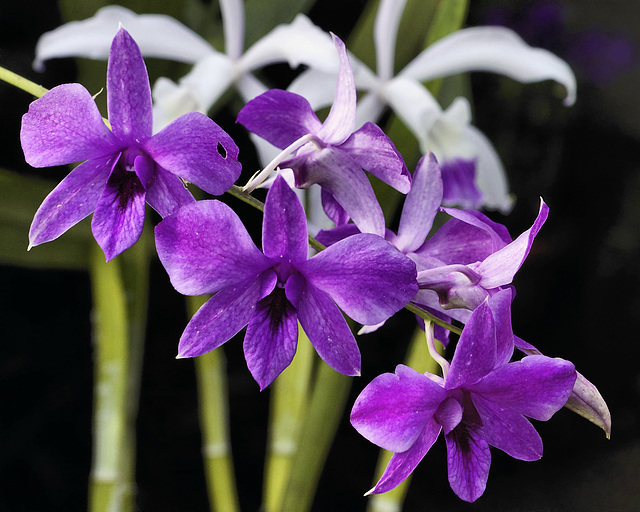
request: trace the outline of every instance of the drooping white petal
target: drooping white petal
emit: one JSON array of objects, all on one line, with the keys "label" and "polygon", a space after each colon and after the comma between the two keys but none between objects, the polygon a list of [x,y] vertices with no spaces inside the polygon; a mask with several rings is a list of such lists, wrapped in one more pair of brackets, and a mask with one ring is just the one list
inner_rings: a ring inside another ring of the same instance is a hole
[{"label": "drooping white petal", "polygon": [[242,0],[220,0],[219,2],[223,23],[225,46],[225,54],[234,60],[238,60],[241,56],[244,48],[244,8]]},{"label": "drooping white petal", "polygon": [[385,81],[391,79],[394,74],[395,47],[400,19],[407,0],[382,0],[377,11],[374,27],[374,41],[376,52],[376,59],[377,73],[380,78]]},{"label": "drooping white petal", "polygon": [[571,106],[575,101],[576,91],[576,82],[574,74],[566,62],[547,50],[530,47],[513,31],[504,27],[473,27],[454,32],[431,45],[422,52],[401,71],[402,76],[422,81],[469,71],[488,71],[502,74],[523,83],[529,83],[551,79],[561,84],[568,90],[564,103]]},{"label": "drooping white petal", "polygon": [[33,64],[35,69],[42,70],[44,61],[53,58],[70,57],[74,56],[95,59],[107,59],[112,41],[121,23],[135,40],[144,56],[162,58],[184,62],[192,63],[202,58],[214,49],[209,43],[184,25],[169,16],[158,14],[138,15],[132,11],[121,6],[113,5],[100,8],[94,16],[80,21],[72,21],[42,35],[36,46],[36,57]]}]

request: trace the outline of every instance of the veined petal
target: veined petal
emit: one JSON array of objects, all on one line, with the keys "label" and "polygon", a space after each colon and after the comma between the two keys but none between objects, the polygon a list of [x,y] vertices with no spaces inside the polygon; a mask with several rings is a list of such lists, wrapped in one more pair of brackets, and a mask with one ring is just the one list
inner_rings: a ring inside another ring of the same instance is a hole
[{"label": "veined petal", "polygon": [[405,198],[398,230],[398,235],[394,244],[398,249],[405,253],[415,251],[423,244],[432,227],[435,216],[442,201],[443,186],[439,166],[435,157],[431,153],[427,153],[420,160],[413,175],[411,189]]},{"label": "veined petal", "polygon": [[515,274],[522,265],[528,254],[535,237],[543,225],[547,218],[549,209],[541,198],[539,214],[530,229],[524,232],[514,241],[488,257],[475,269],[482,277],[481,284],[484,288],[488,289],[504,285],[511,283]]},{"label": "veined petal", "polygon": [[[301,274],[295,274],[287,281],[286,288],[287,296],[295,306],[298,314],[298,320],[318,354],[327,364],[335,370],[345,375],[354,376],[360,374],[360,352],[356,342],[342,314],[336,305],[328,295],[307,282]],[[295,294],[296,300],[291,300]]]},{"label": "veined petal", "polygon": [[238,113],[237,121],[250,131],[258,135],[277,147],[283,149],[301,137],[310,133],[315,134],[321,128],[321,123],[305,98],[296,94],[277,89],[272,89],[249,101]]},{"label": "veined petal", "polygon": [[93,233],[96,240],[105,253],[106,260],[109,261],[132,246],[141,236],[144,224],[145,206],[145,189],[136,173],[127,171],[116,166],[110,176],[97,203],[91,224]]},{"label": "veined petal", "polygon": [[355,401],[350,417],[351,424],[365,438],[380,447],[393,452],[403,452],[409,449],[422,434],[427,422],[431,420],[437,408],[446,397],[446,391],[439,385],[424,375],[404,365],[398,365],[394,374],[388,373],[380,375],[367,385]]},{"label": "veined petal", "polygon": [[340,241],[317,254],[310,259],[296,266],[300,272],[304,274],[308,282],[329,295],[347,315],[362,324],[372,325],[384,321],[408,303],[415,295],[417,291],[415,264],[381,237],[370,234],[357,234]]},{"label": "veined petal", "polygon": [[277,176],[267,195],[265,203],[262,236],[264,254],[276,261],[289,262],[293,263],[306,260],[308,253],[308,236],[305,212],[295,193],[289,186],[282,176]]},{"label": "veined petal", "polygon": [[491,460],[489,445],[482,435],[477,429],[470,427],[462,423],[445,437],[447,448],[447,455],[448,477],[450,485],[455,494],[467,502],[474,502],[483,494],[486,487]]},{"label": "veined petal", "polygon": [[[346,211],[361,231],[385,236],[384,216],[368,179],[358,163],[350,157],[348,153],[336,147],[330,147],[310,153],[304,161],[302,169],[293,167],[296,172],[296,186],[307,186],[316,182],[327,190]],[[299,183],[299,175],[306,179]]]},{"label": "veined petal", "polygon": [[488,298],[488,303],[493,315],[496,329],[496,367],[506,364],[510,361],[513,355],[515,346],[511,318],[511,305],[516,291],[511,287],[506,287]]},{"label": "veined petal", "polygon": [[477,163],[475,159],[470,160],[461,158],[456,158],[452,159],[443,159],[441,169],[442,169],[443,189],[443,204],[451,206],[456,205],[463,209],[476,209],[481,207],[484,203],[484,199],[482,194],[476,185],[476,175]]},{"label": "veined petal", "polygon": [[542,421],[546,421],[565,405],[572,391],[576,378],[576,373],[573,364],[561,359],[549,358],[545,356],[528,356],[519,361],[507,364],[498,368],[476,383],[466,387],[471,391],[494,403],[501,408],[506,407],[520,414]]},{"label": "veined petal", "polygon": [[27,113],[23,115],[20,139],[27,163],[35,167],[44,167],[67,164],[80,161],[107,157],[119,152],[122,148],[120,142],[106,126],[90,93],[81,84],[63,84],[52,89],[42,97],[32,102]]},{"label": "veined petal", "polygon": [[197,34],[170,16],[155,14],[138,15],[126,8],[114,4],[99,9],[94,16],[80,21],[72,21],[42,35],[36,45],[36,57],[33,65],[35,69],[42,70],[44,61],[53,58],[78,56],[94,59],[106,59],[109,54],[109,48],[121,22],[136,41],[144,56],[169,59],[183,62],[192,63],[202,58],[213,49],[211,45]]},{"label": "veined petal", "polygon": [[249,370],[260,386],[260,390],[264,390],[292,361],[296,351],[298,338],[298,327],[296,311],[287,299],[283,288],[275,288],[272,293],[258,302],[254,313],[249,322],[243,345],[245,356]]},{"label": "veined petal", "polygon": [[181,207],[195,202],[195,200],[180,178],[158,166],[154,164],[155,169],[152,181],[147,186],[146,200],[149,205],[164,218],[174,213]]},{"label": "veined petal", "polygon": [[[250,47],[239,60],[238,65],[241,71],[245,72],[283,61],[288,63],[290,67],[295,69],[302,64],[307,66],[311,69],[331,74],[332,80],[330,92],[335,86],[335,74],[337,70],[336,49],[329,34],[325,32],[313,23],[304,14],[297,14],[291,23],[278,25],[266,35]],[[329,104],[333,98],[329,97]]]},{"label": "veined petal", "polygon": [[268,271],[261,275],[254,276],[244,281],[235,282],[234,285],[223,288],[203,305],[192,318],[181,337],[178,352],[178,358],[195,357],[211,351],[218,347],[230,339],[242,329],[247,324],[254,313],[257,303],[275,287],[276,279],[273,272]]},{"label": "veined petal", "polygon": [[482,421],[482,425],[479,430],[487,442],[511,456],[520,460],[535,461],[542,457],[543,447],[541,438],[531,423],[523,416],[516,411],[502,406],[502,404],[491,401],[480,395],[473,393],[472,398],[475,407]]},{"label": "veined petal", "polygon": [[502,74],[523,83],[535,82],[550,79],[562,84],[568,90],[564,101],[566,105],[571,105],[575,102],[576,90],[575,76],[567,63],[547,50],[530,47],[513,31],[504,27],[473,27],[457,31],[437,41],[422,52],[401,71],[400,76],[416,79],[421,82],[441,77],[469,71],[488,71]]},{"label": "veined petal", "polygon": [[241,165],[238,161],[239,150],[232,138],[213,121],[203,114],[195,112],[184,115],[156,134],[144,144],[144,148],[157,164],[166,170],[196,185],[203,190],[214,195],[220,195],[230,188],[240,175]]},{"label": "veined petal", "polygon": [[382,0],[377,10],[374,26],[374,41],[376,53],[376,68],[378,76],[383,80],[388,80],[392,78],[394,74],[395,51],[398,28],[400,21],[407,0]]},{"label": "veined petal", "polygon": [[253,279],[274,264],[271,260],[263,255],[254,244],[238,216],[226,205],[214,200],[197,202],[183,207],[175,214],[164,219],[155,228],[156,245],[159,257],[177,291],[186,295],[201,295],[207,293],[213,293],[225,287],[232,287],[237,283]]},{"label": "veined petal", "polygon": [[387,135],[376,125],[372,123],[365,123],[361,128],[352,134],[345,142],[341,144],[340,148],[349,154],[362,168],[402,193],[408,193],[411,186],[411,176],[401,155]]},{"label": "veined petal", "polygon": [[153,127],[151,91],[146,66],[136,43],[126,30],[120,27],[111,46],[107,75],[107,103],[109,114],[109,120],[114,134],[129,145],[139,144],[151,136]]},{"label": "veined petal", "polygon": [[29,235],[30,247],[56,239],[74,225],[94,211],[99,198],[102,194],[108,178],[120,155],[116,155],[84,162],[74,169],[45,199],[37,211],[31,225]]},{"label": "veined petal", "polygon": [[394,454],[391,458],[382,476],[374,488],[365,494],[377,494],[386,492],[396,487],[409,476],[424,457],[437,439],[441,429],[441,425],[433,418],[426,422],[424,429],[414,444],[406,451]]},{"label": "veined petal", "polygon": [[334,43],[339,56],[340,64],[335,99],[328,115],[317,134],[326,144],[339,145],[346,141],[352,133],[355,127],[357,97],[353,73],[350,66],[349,60],[344,43],[336,36],[332,34]]}]

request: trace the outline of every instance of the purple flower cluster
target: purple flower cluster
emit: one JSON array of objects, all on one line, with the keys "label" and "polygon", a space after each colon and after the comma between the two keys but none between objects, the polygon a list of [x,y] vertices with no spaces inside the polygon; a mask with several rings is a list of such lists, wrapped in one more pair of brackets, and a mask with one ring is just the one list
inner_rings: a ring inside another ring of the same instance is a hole
[{"label": "purple flower cluster", "polygon": [[[547,420],[566,403],[574,387],[576,373],[572,363],[535,354],[512,363],[513,349],[536,350],[513,334],[511,322],[512,283],[549,211],[543,201],[532,227],[513,240],[506,229],[481,213],[441,207],[445,191],[436,157],[426,154],[411,177],[391,140],[372,122],[355,131],[356,96],[354,80],[344,43],[333,36],[341,64],[335,101],[323,124],[303,97],[288,91],[271,90],[248,102],[237,118],[242,125],[280,148],[294,147],[281,165],[293,170],[296,187],[322,186],[323,207],[337,225],[317,238],[328,247],[310,257],[305,209],[282,175],[275,178],[265,198],[261,250],[256,246],[235,211],[217,200],[195,201],[182,179],[216,196],[228,190],[240,175],[237,146],[221,128],[203,114],[186,114],[156,134],[152,134],[151,98],[145,66],[135,41],[121,28],[112,43],[107,79],[109,126],[104,122],[90,94],[79,84],[61,85],[33,103],[23,119],[22,143],[27,161],[37,167],[83,161],[48,196],[35,215],[30,234],[31,247],[55,239],[93,211],[92,230],[108,261],[130,247],[141,236],[146,202],[164,218],[155,228],[157,252],[176,290],[185,295],[214,294],[190,320],[179,342],[179,357],[194,357],[218,348],[246,327],[244,351],[249,371],[263,390],[291,363],[297,348],[299,322],[321,359],[344,375],[360,375],[360,351],[343,313],[373,330],[410,302],[444,320],[465,323],[451,363],[442,362],[443,377],[419,373],[403,365],[373,380],[357,399],[351,414],[352,425],[368,440],[395,453],[385,473],[371,492],[380,494],[396,486],[410,474],[443,430],[447,446],[451,488],[464,500],[473,501],[484,492],[490,464],[489,445],[521,460],[536,460],[542,455],[542,441],[527,419]],[[397,233],[386,230],[382,210],[365,174],[365,170],[407,195]],[[429,238],[437,213],[450,218]],[[433,347],[433,324],[426,322],[427,342]],[[437,337],[447,345],[449,332],[439,327]]]}]

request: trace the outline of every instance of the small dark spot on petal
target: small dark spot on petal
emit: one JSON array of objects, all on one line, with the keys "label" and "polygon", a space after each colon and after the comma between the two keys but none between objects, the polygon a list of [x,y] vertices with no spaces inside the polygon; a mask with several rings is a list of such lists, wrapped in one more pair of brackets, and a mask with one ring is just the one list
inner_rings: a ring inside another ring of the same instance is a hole
[{"label": "small dark spot on petal", "polygon": [[220,155],[221,155],[223,159],[226,159],[227,155],[227,152],[223,145],[219,142],[217,144],[217,150]]}]

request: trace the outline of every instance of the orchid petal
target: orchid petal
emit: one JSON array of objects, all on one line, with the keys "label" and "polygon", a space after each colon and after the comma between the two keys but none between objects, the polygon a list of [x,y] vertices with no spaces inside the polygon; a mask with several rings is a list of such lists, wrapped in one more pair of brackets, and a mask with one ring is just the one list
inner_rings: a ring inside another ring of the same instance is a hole
[{"label": "orchid petal", "polygon": [[164,218],[174,213],[181,207],[195,202],[195,200],[180,178],[158,166],[154,164],[155,170],[153,179],[147,186],[146,200],[149,205]]},{"label": "orchid petal", "polygon": [[[327,107],[332,105],[335,97],[336,83],[336,73],[330,73],[313,68],[304,71],[292,81],[287,90],[305,98],[309,103],[314,111]],[[335,45],[332,49],[335,54]]]},{"label": "orchid petal", "polygon": [[610,438],[611,430],[611,415],[606,403],[597,388],[588,380],[577,371],[577,378],[570,396],[564,407],[587,419],[604,430],[607,438]]},{"label": "orchid petal", "polygon": [[108,178],[120,154],[104,158],[87,161],[77,167],[52,190],[38,209],[31,225],[29,235],[30,247],[56,239],[70,228],[93,212],[99,199],[102,194]]},{"label": "orchid petal", "polygon": [[473,312],[460,337],[444,387],[449,390],[461,387],[466,387],[478,381],[489,373],[495,368],[496,356],[496,337],[495,324],[492,313],[486,300]]},{"label": "orchid petal", "polygon": [[488,443],[479,431],[462,423],[449,434],[445,436],[447,448],[447,455],[448,477],[451,488],[458,497],[468,502],[472,502],[476,500],[483,494],[486,487],[491,460],[491,455]]},{"label": "orchid petal", "polygon": [[287,282],[286,287],[287,297],[291,300],[294,294],[298,300],[291,301],[296,308],[301,326],[320,357],[333,369],[345,375],[354,376],[360,374],[360,352],[356,342],[341,312],[329,296],[309,283],[299,274],[294,274]]},{"label": "orchid petal", "polygon": [[358,102],[356,113],[356,127],[358,128],[362,126],[367,122],[377,122],[384,111],[386,106],[377,94],[373,93],[364,95]]},{"label": "orchid petal", "polygon": [[543,225],[547,218],[549,209],[541,198],[541,201],[539,213],[532,227],[528,230],[524,232],[514,241],[505,247],[494,253],[481,262],[475,270],[482,275],[481,285],[487,289],[493,288],[511,283],[515,274],[522,265],[528,254],[535,237]]},{"label": "orchid petal", "polygon": [[255,245],[237,215],[227,205],[214,200],[197,202],[183,207],[176,214],[166,218],[155,227],[156,245],[159,257],[177,291],[186,295],[201,295],[207,293],[212,293],[240,282],[254,279],[262,272],[273,265],[273,261],[263,255]]},{"label": "orchid petal", "polygon": [[499,291],[488,299],[488,303],[493,315],[496,329],[496,367],[502,365],[507,364],[512,358],[515,346],[511,318],[511,305],[516,291],[512,287],[508,287]]},{"label": "orchid petal", "polygon": [[[321,202],[322,208],[326,216],[338,227],[346,225],[349,223],[350,217],[346,211],[325,188],[320,187],[321,191]],[[357,232],[361,232],[357,228],[356,228]],[[354,226],[356,225],[352,224],[350,225]]]},{"label": "orchid petal", "polygon": [[297,266],[298,270],[316,287],[329,295],[347,315],[360,323],[372,325],[385,320],[407,304],[417,292],[415,264],[381,237],[369,234],[358,234],[338,242]]},{"label": "orchid petal", "polygon": [[170,16],[155,14],[138,15],[126,8],[115,5],[100,8],[94,16],[80,21],[69,22],[41,36],[36,47],[36,57],[33,64],[35,69],[42,70],[44,61],[53,58],[78,56],[94,59],[107,59],[112,41],[121,22],[137,42],[143,54],[147,56],[167,59],[190,63],[194,63],[212,51],[211,45],[193,31]]},{"label": "orchid petal", "polygon": [[103,250],[107,261],[109,261],[132,246],[141,236],[144,224],[145,208],[145,189],[136,173],[126,171],[116,166],[113,170],[102,193],[96,205],[91,225],[95,239]]},{"label": "orchid petal", "polygon": [[374,41],[376,53],[376,68],[378,76],[383,80],[388,80],[393,77],[394,71],[395,49],[398,29],[400,20],[407,0],[382,0],[377,10],[374,26]]},{"label": "orchid petal", "polygon": [[480,416],[482,423],[480,431],[487,442],[511,456],[520,460],[535,461],[542,457],[543,449],[542,440],[533,426],[524,416],[500,403],[494,402],[481,395],[472,394],[473,403]]},{"label": "orchid petal", "polygon": [[441,430],[441,426],[435,419],[431,419],[426,424],[424,429],[414,444],[406,451],[394,454],[391,458],[382,476],[374,488],[366,494],[377,494],[386,492],[396,487],[409,476],[425,456],[431,447],[436,441]]},{"label": "orchid petal", "polygon": [[233,285],[223,288],[203,305],[195,314],[185,329],[180,340],[178,358],[195,357],[214,350],[237,334],[249,321],[253,314],[257,303],[275,287],[276,281],[275,274],[271,271],[267,271],[262,275],[254,276],[244,281],[234,281]]},{"label": "orchid petal", "polygon": [[366,123],[352,135],[339,147],[350,155],[362,168],[402,193],[408,193],[411,186],[411,175],[407,169],[403,159],[393,143],[380,127],[372,123]]},{"label": "orchid petal", "polygon": [[357,100],[354,78],[350,65],[345,45],[337,36],[332,35],[335,46],[339,56],[340,64],[335,99],[328,115],[321,127],[317,133],[319,138],[327,144],[339,145],[346,141],[352,133],[355,127],[356,104]]},{"label": "orchid petal", "polygon": [[254,313],[249,322],[243,344],[244,352],[248,367],[254,378],[258,383],[262,392],[292,361],[296,351],[298,338],[298,324],[295,310],[286,298],[284,291],[280,288],[275,288],[271,294],[258,302]]},{"label": "orchid petal", "polygon": [[308,250],[308,236],[305,212],[295,193],[281,176],[278,176],[269,191],[265,202],[262,237],[264,254],[277,262],[298,262],[307,260]]},{"label": "orchid petal", "polygon": [[272,89],[248,102],[238,113],[237,121],[250,131],[258,135],[277,147],[283,149],[304,135],[317,133],[321,126],[321,123],[306,100],[301,96],[282,90]]},{"label": "orchid petal", "polygon": [[242,0],[220,0],[219,3],[223,24],[225,45],[225,53],[235,61],[241,57],[244,46],[244,24],[244,6]]},{"label": "orchid petal", "polygon": [[144,144],[145,149],[155,162],[166,170],[196,185],[203,190],[214,195],[220,195],[230,188],[240,175],[241,165],[238,161],[238,148],[230,136],[208,117],[202,114],[194,112],[181,117],[155,135]]},{"label": "orchid petal", "polygon": [[529,83],[551,79],[563,85],[567,91],[564,103],[571,106],[575,101],[576,91],[576,79],[567,63],[547,50],[530,47],[513,31],[504,27],[473,27],[457,31],[437,41],[422,52],[401,71],[401,75],[421,82],[468,71],[487,71],[502,74],[523,83]]},{"label": "orchid petal", "polygon": [[348,224],[344,224],[328,230],[321,230],[315,237],[317,241],[328,247],[343,239],[361,233],[355,224],[350,223]]},{"label": "orchid petal", "polygon": [[114,134],[129,145],[142,142],[151,136],[153,127],[151,91],[146,67],[139,48],[136,43],[126,30],[120,28],[112,42],[107,72],[107,101],[110,123]]},{"label": "orchid petal", "polygon": [[89,92],[79,84],[63,84],[52,89],[43,96],[30,104],[28,112],[23,115],[20,139],[27,163],[35,167],[44,167],[67,164],[79,161],[110,156],[121,149],[121,144],[105,124],[95,103]]},{"label": "orchid petal", "polygon": [[442,427],[444,434],[448,434],[459,425],[462,420],[464,411],[460,402],[456,399],[452,397],[449,397],[441,403],[435,413],[435,417]]},{"label": "orchid petal", "polygon": [[398,230],[398,235],[394,245],[404,253],[415,251],[423,244],[432,227],[435,216],[442,200],[443,185],[437,159],[429,152],[422,157],[418,163],[413,176],[411,189],[406,198],[403,207]]}]

